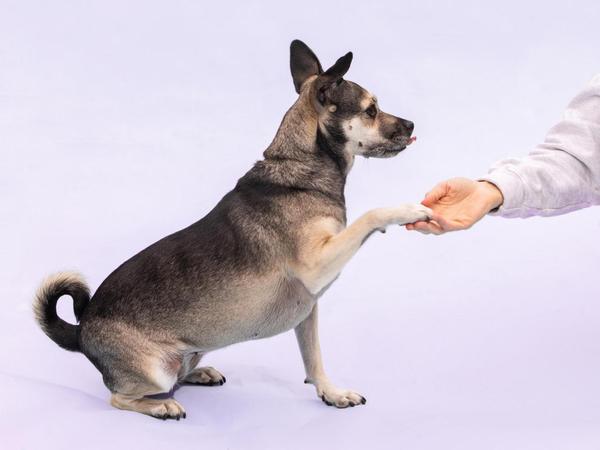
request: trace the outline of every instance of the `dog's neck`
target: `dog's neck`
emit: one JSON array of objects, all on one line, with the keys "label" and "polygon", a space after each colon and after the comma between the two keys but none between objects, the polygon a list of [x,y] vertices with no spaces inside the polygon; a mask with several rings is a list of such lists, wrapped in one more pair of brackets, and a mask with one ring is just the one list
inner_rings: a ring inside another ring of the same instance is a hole
[{"label": "dog's neck", "polygon": [[301,96],[291,108],[287,111],[277,132],[272,142],[264,153],[265,160],[272,159],[277,159],[290,158],[298,160],[302,160],[313,157],[314,151],[315,139],[317,128],[317,114],[304,96]]},{"label": "dog's neck", "polygon": [[343,135],[332,135],[327,127],[322,130],[318,122],[318,117],[305,92],[286,114],[273,141],[264,153],[264,160],[258,162],[256,167],[263,166],[269,166],[269,176],[272,181],[292,187],[320,190],[343,200],[346,178],[354,160],[353,155],[350,159],[344,152],[344,146]]}]

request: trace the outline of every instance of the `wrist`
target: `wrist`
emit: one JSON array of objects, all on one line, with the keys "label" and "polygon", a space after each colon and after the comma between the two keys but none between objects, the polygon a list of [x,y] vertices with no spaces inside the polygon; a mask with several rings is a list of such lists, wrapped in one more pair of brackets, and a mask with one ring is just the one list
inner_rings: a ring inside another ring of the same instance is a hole
[{"label": "wrist", "polygon": [[385,228],[388,224],[385,220],[384,213],[384,208],[378,208],[369,211],[362,216],[361,219],[364,219],[364,227],[370,232],[381,228]]},{"label": "wrist", "polygon": [[494,184],[487,181],[478,181],[479,185],[479,189],[483,192],[486,200],[486,207],[489,212],[493,210],[497,209],[503,204],[504,200],[503,194],[498,187]]}]

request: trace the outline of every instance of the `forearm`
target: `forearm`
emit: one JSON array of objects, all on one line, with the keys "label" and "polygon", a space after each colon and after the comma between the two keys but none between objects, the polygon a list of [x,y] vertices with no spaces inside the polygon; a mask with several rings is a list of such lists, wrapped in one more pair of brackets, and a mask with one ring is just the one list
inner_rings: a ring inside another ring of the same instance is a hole
[{"label": "forearm", "polygon": [[309,224],[303,233],[305,237],[297,262],[292,268],[297,276],[311,292],[316,293],[320,291],[335,279],[349,260],[353,257],[360,247],[373,232],[384,229],[390,225],[411,223],[421,220],[428,220],[434,212],[424,206],[407,204],[400,206],[375,209],[364,214],[351,225],[337,233],[332,232],[331,228],[327,226],[327,219],[323,222]]},{"label": "forearm", "polygon": [[571,103],[565,112],[564,118],[549,131],[544,143],[540,145],[526,157],[505,159],[495,164],[488,175],[480,178],[497,186],[503,194],[504,202],[496,214],[506,217],[550,216],[562,214],[594,205],[600,204],[600,76],[597,76]]},{"label": "forearm", "polygon": [[600,183],[597,177],[590,168],[575,158],[564,153],[559,155],[559,150],[554,150],[547,153],[542,153],[538,151],[527,157],[519,160],[503,160],[486,176],[479,179],[495,184],[503,194],[504,202],[496,214],[506,217],[513,217],[550,216],[563,214],[600,203]]},{"label": "forearm", "polygon": [[318,264],[320,281],[319,285],[323,287],[334,279],[367,239],[376,231],[384,231],[387,226],[394,225],[402,225],[419,220],[428,220],[433,211],[420,205],[407,205],[379,208],[367,212],[348,227],[328,240],[319,253],[319,260]]},{"label": "forearm", "polygon": [[295,328],[296,335],[304,365],[306,374],[306,378],[305,383],[310,383],[314,384],[326,378],[323,369],[321,351],[318,338],[318,304],[315,304],[313,310],[306,319]]},{"label": "forearm", "polygon": [[303,258],[305,262],[297,270],[297,274],[311,292],[316,293],[332,282],[346,264],[354,255],[369,236],[380,227],[386,226],[374,211],[369,211],[339,233],[332,235],[322,243],[315,241],[307,247],[310,253]]}]

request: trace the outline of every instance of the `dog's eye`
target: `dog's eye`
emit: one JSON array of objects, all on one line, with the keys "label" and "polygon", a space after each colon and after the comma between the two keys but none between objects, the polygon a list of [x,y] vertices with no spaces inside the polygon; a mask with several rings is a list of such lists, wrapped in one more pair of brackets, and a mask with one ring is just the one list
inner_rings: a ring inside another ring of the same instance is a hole
[{"label": "dog's eye", "polygon": [[372,105],[366,110],[366,112],[369,117],[373,118],[376,116],[377,112],[376,106]]}]

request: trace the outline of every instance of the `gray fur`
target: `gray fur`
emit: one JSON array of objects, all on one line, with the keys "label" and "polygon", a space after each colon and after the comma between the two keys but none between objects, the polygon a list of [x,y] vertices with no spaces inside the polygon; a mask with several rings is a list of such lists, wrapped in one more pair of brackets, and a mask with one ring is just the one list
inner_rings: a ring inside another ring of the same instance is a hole
[{"label": "gray fur", "polygon": [[[153,244],[121,265],[100,286],[84,311],[76,331],[79,348],[102,373],[105,384],[114,393],[111,404],[122,409],[129,409],[160,417],[180,417],[185,414],[180,404],[171,401],[160,405],[144,396],[169,391],[177,381],[219,379],[213,368],[193,370],[201,357],[209,352],[238,342],[269,337],[295,328],[307,370],[307,377],[325,403],[343,407],[364,403],[364,398],[353,391],[339,390],[328,381],[322,371],[316,328],[318,299],[337,277],[342,267],[372,232],[391,224],[427,219],[428,211],[413,205],[371,211],[347,229],[344,190],[346,178],[356,156],[351,149],[358,146],[348,134],[351,120],[370,140],[360,144],[372,156],[394,156],[407,141],[406,121],[383,113],[377,118],[368,117],[363,107],[373,97],[360,86],[342,79],[353,57],[349,53],[324,73],[316,57],[302,42],[294,41],[291,50],[291,68],[299,99],[286,114],[276,136],[264,155],[206,217],[188,227]],[[44,304],[43,288],[36,303]],[[44,326],[44,314],[38,314],[38,322]]]}]

